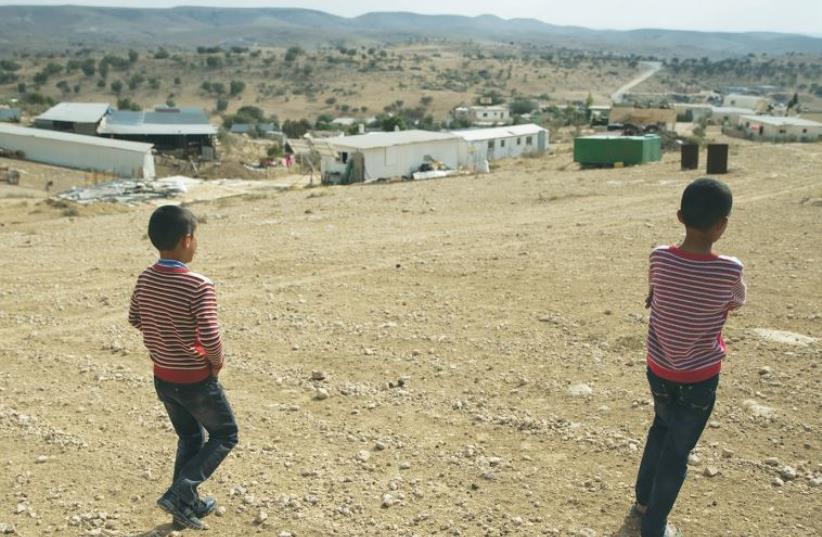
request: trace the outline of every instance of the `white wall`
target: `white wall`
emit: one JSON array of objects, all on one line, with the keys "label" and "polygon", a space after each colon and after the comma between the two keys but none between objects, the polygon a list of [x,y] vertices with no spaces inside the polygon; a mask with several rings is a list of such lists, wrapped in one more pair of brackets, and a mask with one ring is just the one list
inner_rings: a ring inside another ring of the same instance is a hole
[{"label": "white wall", "polygon": [[26,160],[70,168],[109,173],[121,177],[147,179],[153,178],[155,173],[153,156],[150,150],[146,152],[77,143],[69,141],[45,139],[0,132],[0,147],[11,150],[24,152]]},{"label": "white wall", "polygon": [[[528,153],[543,151],[548,148],[548,132],[544,131],[544,143],[540,146],[540,133],[524,135],[500,137],[488,140],[463,141],[460,152],[460,165],[473,168],[477,167],[485,160],[493,161],[508,158],[516,158]],[[527,139],[530,135],[532,144],[527,145]],[[489,147],[489,143],[493,142],[493,151]]]},{"label": "white wall", "polygon": [[442,162],[451,169],[457,169],[459,164],[459,151],[460,141],[457,137],[453,139],[442,140],[361,150],[364,156],[366,181],[400,176],[408,176],[422,165],[427,155]]}]

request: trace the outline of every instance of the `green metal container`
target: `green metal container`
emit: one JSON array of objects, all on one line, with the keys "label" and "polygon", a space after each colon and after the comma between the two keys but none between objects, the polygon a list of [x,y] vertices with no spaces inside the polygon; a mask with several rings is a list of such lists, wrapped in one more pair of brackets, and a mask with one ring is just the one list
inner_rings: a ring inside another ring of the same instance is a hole
[{"label": "green metal container", "polygon": [[661,138],[657,135],[629,136],[607,135],[595,135],[576,138],[574,142],[574,161],[586,166],[609,165],[620,163],[627,165],[639,164],[661,160]]}]

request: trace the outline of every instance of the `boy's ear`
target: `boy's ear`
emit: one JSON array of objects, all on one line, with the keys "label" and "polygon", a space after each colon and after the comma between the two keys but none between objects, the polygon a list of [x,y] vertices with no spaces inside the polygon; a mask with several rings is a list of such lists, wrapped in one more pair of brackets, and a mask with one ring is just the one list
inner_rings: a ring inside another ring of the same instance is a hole
[{"label": "boy's ear", "polygon": [[677,217],[679,222],[683,224],[685,224],[683,215],[682,210],[678,210],[677,213]]},{"label": "boy's ear", "polygon": [[191,243],[193,239],[193,235],[189,234],[184,236],[183,236],[178,244],[178,246],[183,247],[181,248],[188,249],[191,245]]}]

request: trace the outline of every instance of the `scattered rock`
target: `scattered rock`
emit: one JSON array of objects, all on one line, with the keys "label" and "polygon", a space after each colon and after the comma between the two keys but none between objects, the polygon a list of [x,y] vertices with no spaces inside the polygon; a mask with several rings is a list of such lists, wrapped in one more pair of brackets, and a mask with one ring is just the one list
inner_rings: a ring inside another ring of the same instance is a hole
[{"label": "scattered rock", "polygon": [[762,328],[753,329],[757,335],[766,340],[777,343],[798,346],[807,346],[816,342],[817,338],[812,337],[792,332],[786,331]]},{"label": "scattered rock", "polygon": [[589,396],[593,394],[593,388],[587,384],[576,384],[568,387],[568,393],[572,396],[576,397],[580,397]]},{"label": "scattered rock", "polygon": [[226,513],[226,508],[223,506],[218,506],[215,510],[214,515],[217,517],[223,517]]},{"label": "scattered rock", "polygon": [[764,460],[764,464],[765,464],[769,466],[778,466],[780,463],[778,458],[774,457],[769,457]]},{"label": "scattered rock", "polygon": [[15,534],[16,532],[15,526],[12,524],[4,523],[0,523],[0,534],[4,534],[6,535],[11,534]]},{"label": "scattered rock", "polygon": [[770,419],[776,416],[775,410],[771,407],[758,402],[752,399],[743,400],[743,404],[754,417]]},{"label": "scattered rock", "polygon": [[791,481],[797,478],[797,471],[793,467],[785,465],[781,468],[779,472],[781,477],[786,481]]},{"label": "scattered rock", "polygon": [[719,474],[719,470],[716,468],[712,466],[708,466],[704,469],[703,474],[707,477],[714,477]]},{"label": "scattered rock", "polygon": [[266,511],[262,509],[260,509],[257,514],[254,520],[254,524],[258,525],[262,524],[268,519],[268,515]]},{"label": "scattered rock", "polygon": [[688,465],[692,466],[696,466],[700,465],[702,461],[700,457],[698,455],[691,453],[688,457]]},{"label": "scattered rock", "polygon": [[318,390],[317,388],[314,398],[316,400],[325,400],[329,398],[330,396],[329,392],[324,388],[319,388]]},{"label": "scattered rock", "polygon": [[781,478],[775,477],[771,482],[774,487],[781,487],[785,484],[784,483]]},{"label": "scattered rock", "polygon": [[314,370],[311,374],[311,380],[318,381],[322,381],[326,379],[327,377],[326,373],[322,371],[318,370]]},{"label": "scattered rock", "polygon": [[363,463],[367,462],[370,458],[371,454],[368,450],[360,450],[356,455],[356,460]]},{"label": "scattered rock", "polygon": [[396,500],[391,494],[385,493],[382,498],[381,507],[386,508],[393,506],[396,502]]},{"label": "scattered rock", "polygon": [[733,450],[727,448],[723,448],[721,454],[722,458],[728,459],[732,458],[734,454]]}]

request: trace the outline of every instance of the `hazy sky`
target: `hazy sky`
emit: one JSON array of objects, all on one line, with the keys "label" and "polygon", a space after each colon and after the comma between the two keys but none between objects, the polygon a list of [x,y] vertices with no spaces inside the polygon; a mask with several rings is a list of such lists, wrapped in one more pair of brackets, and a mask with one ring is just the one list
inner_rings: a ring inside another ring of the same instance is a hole
[{"label": "hazy sky", "polygon": [[235,7],[296,7],[316,9],[343,16],[353,16],[372,11],[407,11],[430,14],[457,14],[468,15],[493,14],[505,18],[534,18],[554,24],[616,29],[657,28],[723,31],[770,31],[800,33],[822,36],[822,0],[687,0],[683,2],[661,2],[657,0],[511,0],[395,0],[388,2],[381,0],[297,0],[289,1],[251,0],[195,0],[185,1],[163,0],[28,0],[0,0],[0,5],[43,5],[66,4],[103,5],[122,7],[169,7],[177,5],[226,6]]}]

